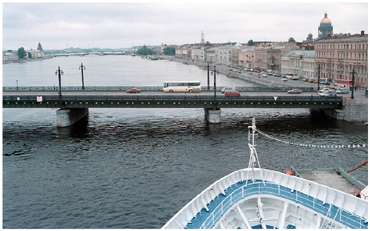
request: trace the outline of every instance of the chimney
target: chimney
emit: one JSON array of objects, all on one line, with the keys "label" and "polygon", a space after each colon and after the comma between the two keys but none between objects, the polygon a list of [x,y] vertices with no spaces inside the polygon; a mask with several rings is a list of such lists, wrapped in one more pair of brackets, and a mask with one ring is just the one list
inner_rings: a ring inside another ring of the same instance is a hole
[{"label": "chimney", "polygon": [[363,29],[361,32],[361,36],[364,36],[365,34]]}]

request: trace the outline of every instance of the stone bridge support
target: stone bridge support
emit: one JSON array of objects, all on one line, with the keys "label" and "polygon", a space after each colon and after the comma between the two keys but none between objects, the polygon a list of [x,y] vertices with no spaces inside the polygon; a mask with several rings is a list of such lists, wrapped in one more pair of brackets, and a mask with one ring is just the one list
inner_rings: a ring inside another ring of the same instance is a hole
[{"label": "stone bridge support", "polygon": [[205,120],[209,123],[213,124],[217,124],[221,122],[221,109],[219,108],[204,108],[205,114]]},{"label": "stone bridge support", "polygon": [[63,109],[58,109],[56,112],[56,117],[57,127],[67,127],[72,125],[84,118],[88,116],[88,108],[61,108]]},{"label": "stone bridge support", "polygon": [[330,117],[339,120],[343,120],[349,122],[367,122],[368,120],[368,107],[367,98],[352,99],[349,97],[344,97],[343,100],[343,107],[340,109],[320,109],[312,110],[311,108],[311,115],[314,116],[322,116],[322,115]]}]

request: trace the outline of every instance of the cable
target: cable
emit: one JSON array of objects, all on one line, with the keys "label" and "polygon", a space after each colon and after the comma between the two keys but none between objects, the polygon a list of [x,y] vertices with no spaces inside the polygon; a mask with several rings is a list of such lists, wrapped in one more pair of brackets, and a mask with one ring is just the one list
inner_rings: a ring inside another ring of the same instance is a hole
[{"label": "cable", "polygon": [[256,132],[272,140],[289,145],[292,145],[302,147],[310,148],[327,149],[335,149],[354,148],[365,148],[369,145],[365,144],[349,144],[347,145],[343,144],[337,145],[339,144],[331,145],[322,145],[308,144],[292,142],[280,139],[267,134],[256,128]]}]

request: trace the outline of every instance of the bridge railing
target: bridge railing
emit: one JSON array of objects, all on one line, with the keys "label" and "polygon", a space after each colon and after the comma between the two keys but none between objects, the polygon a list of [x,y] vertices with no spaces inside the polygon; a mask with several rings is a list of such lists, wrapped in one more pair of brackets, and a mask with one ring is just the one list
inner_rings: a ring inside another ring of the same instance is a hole
[{"label": "bridge railing", "polygon": [[[312,96],[279,96],[275,100],[273,96],[250,96],[230,97],[226,97],[222,95],[217,95],[215,99],[212,95],[200,95],[189,94],[185,95],[108,95],[74,95],[62,96],[62,100],[84,101],[93,100],[97,101],[98,100],[135,100],[139,101],[152,100],[162,101],[169,100],[198,101],[202,101],[206,100],[210,101],[215,100],[220,102],[225,101],[231,101],[235,102],[239,101],[288,101],[305,102],[318,101],[325,102],[342,101],[342,98],[337,96],[330,97],[318,96],[310,95]],[[7,96],[3,96],[3,100],[36,100],[36,96],[27,95],[25,96],[9,95]],[[42,97],[45,100],[59,100],[58,95],[47,95]]]},{"label": "bridge railing", "polygon": [[[100,92],[105,92],[103,91],[111,92],[115,92],[126,91],[131,88],[136,87],[140,89],[145,92],[152,92],[159,91],[164,87],[160,86],[86,86],[84,91],[80,86],[62,86],[62,92],[72,92],[76,91],[95,92],[95,91]],[[9,87],[3,87],[3,92],[13,92],[17,91],[22,92],[57,92],[59,87],[53,86],[29,86],[17,87],[11,86]],[[292,89],[291,87],[235,87],[235,90],[242,92],[285,92]],[[316,90],[311,87],[297,87],[304,92],[315,92]],[[203,92],[207,91],[207,86],[202,86],[201,88]],[[216,91],[220,91],[225,87],[221,86],[220,87],[216,87]],[[214,87],[210,87],[210,91],[213,91]]]}]

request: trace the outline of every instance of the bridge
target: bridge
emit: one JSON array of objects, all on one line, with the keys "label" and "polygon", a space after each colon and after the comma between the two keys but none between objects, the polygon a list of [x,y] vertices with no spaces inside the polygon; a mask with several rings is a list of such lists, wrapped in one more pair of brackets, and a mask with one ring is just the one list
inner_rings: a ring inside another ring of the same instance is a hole
[{"label": "bridge", "polygon": [[225,97],[220,91],[222,87],[216,88],[216,95],[212,88],[208,91],[203,88],[201,93],[164,93],[160,91],[161,87],[139,87],[143,92],[136,94],[125,93],[129,86],[123,86],[119,87],[88,87],[84,90],[78,87],[66,87],[62,88],[62,96],[58,96],[58,89],[51,87],[24,87],[20,88],[12,87],[3,87],[3,108],[61,108],[57,111],[57,115],[63,123],[59,123],[59,125],[65,124],[70,125],[88,112],[87,108],[204,108],[206,119],[210,122],[218,123],[220,120],[220,108],[298,108],[321,109],[337,109],[342,107],[342,97],[326,97],[320,96],[310,88],[301,89],[305,92],[296,95],[288,94],[287,89],[279,88],[235,88],[241,93],[240,97]]}]

